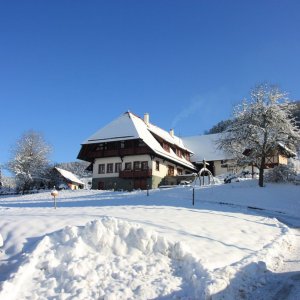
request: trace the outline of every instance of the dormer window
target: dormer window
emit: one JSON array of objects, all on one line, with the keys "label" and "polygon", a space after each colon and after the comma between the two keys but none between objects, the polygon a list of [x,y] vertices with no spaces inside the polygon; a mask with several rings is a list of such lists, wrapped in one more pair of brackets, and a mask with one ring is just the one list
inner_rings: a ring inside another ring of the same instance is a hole
[{"label": "dormer window", "polygon": [[186,152],[185,156],[186,160],[190,161],[190,153]]},{"label": "dormer window", "polygon": [[169,144],[165,143],[163,143],[163,149],[168,152],[170,152],[170,148]]},{"label": "dormer window", "polygon": [[177,156],[181,158],[182,157],[182,153],[181,149],[177,148],[176,151]]}]

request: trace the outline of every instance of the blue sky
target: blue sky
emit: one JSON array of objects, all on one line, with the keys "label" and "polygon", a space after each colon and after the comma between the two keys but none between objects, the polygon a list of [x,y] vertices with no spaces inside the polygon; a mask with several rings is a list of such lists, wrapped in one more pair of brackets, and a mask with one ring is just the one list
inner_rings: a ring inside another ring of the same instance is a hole
[{"label": "blue sky", "polygon": [[147,111],[153,123],[167,130],[174,127],[175,133],[184,136],[200,134],[222,119],[230,117],[233,105],[239,102],[248,95],[249,90],[259,82],[266,81],[277,84],[290,94],[291,99],[300,100],[300,58],[300,1],[226,1],[218,0],[206,1],[146,0],[130,1],[62,1],[4,1],[0,1],[0,121],[1,130],[0,153],[0,165],[9,160],[9,149],[24,132],[31,129],[41,132],[54,149],[51,159],[55,162],[74,161],[80,149],[80,143],[97,130],[124,112],[129,110],[141,116]]}]

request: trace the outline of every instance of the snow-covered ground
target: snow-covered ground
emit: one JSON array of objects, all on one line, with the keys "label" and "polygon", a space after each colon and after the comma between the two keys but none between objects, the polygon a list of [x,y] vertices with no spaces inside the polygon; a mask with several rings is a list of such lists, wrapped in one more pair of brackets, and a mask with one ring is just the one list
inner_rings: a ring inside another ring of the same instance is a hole
[{"label": "snow-covered ground", "polygon": [[[93,191],[60,191],[58,198],[58,209],[54,209],[50,192],[30,195],[0,197],[0,233],[3,239],[3,246],[0,251],[0,299],[166,299],[204,299],[210,295],[215,299],[251,299],[251,295],[257,299],[267,299],[268,295],[285,292],[287,285],[276,285],[278,278],[276,271],[283,275],[287,270],[297,273],[285,276],[289,288],[300,273],[296,263],[289,260],[300,261],[297,252],[300,248],[298,230],[289,228],[286,224],[296,227],[300,224],[300,185],[268,185],[264,188],[258,188],[256,181],[249,180],[243,182],[207,187],[195,187],[195,206],[192,205],[192,187],[186,186],[151,191],[148,197],[144,191],[131,192]],[[279,222],[274,216],[287,224]]]}]

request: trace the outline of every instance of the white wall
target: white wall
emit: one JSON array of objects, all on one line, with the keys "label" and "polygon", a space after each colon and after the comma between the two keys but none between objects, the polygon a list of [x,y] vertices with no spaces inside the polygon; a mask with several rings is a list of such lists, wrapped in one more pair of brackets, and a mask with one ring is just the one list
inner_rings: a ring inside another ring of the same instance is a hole
[{"label": "white wall", "polygon": [[[214,161],[214,166],[215,176],[229,172],[230,171],[226,168],[228,167],[223,167],[221,166],[221,162],[220,160],[218,161]],[[228,161],[228,163],[231,163],[231,161]]]},{"label": "white wall", "polygon": [[[177,167],[175,164],[168,161],[164,161],[163,159],[159,158],[154,158],[154,160],[152,162],[152,174],[154,175],[162,178],[168,175],[168,167],[169,165],[174,167],[174,176],[178,175],[177,168]],[[190,173],[192,172],[188,170],[183,167],[179,166],[178,169],[179,167],[182,171],[182,174],[185,174],[186,171]],[[159,171],[156,170],[156,161],[159,161],[160,165],[159,166]]]},{"label": "white wall", "polygon": [[[101,178],[114,177],[118,177],[120,173],[115,173],[115,163],[122,163],[121,171],[122,170],[124,170],[126,161],[127,162],[131,162],[132,164],[132,169],[133,167],[133,162],[136,161],[148,161],[148,165],[150,169],[152,165],[150,155],[138,155],[134,156],[127,156],[123,158],[123,163],[120,157],[99,158],[96,159],[94,163],[93,170],[93,178]],[[105,164],[105,173],[103,174],[98,174],[98,169],[100,164]],[[106,173],[108,163],[113,163],[113,173]]]},{"label": "white wall", "polygon": [[[147,161],[150,169],[152,169],[152,174],[162,178],[168,175],[168,165],[174,166],[174,176],[178,175],[177,168],[175,164],[164,160],[160,158],[155,158],[152,162],[150,155],[137,155],[135,156],[128,156],[124,157],[122,162],[120,157],[98,158],[95,160],[93,168],[93,178],[99,178],[118,177],[120,173],[115,173],[115,163],[122,163],[121,171],[125,169],[125,162],[131,162],[133,167],[133,161]],[[98,174],[99,164],[105,164],[105,174]],[[107,169],[107,163],[113,163],[113,173],[106,173]],[[159,161],[160,165],[159,167],[159,171],[156,170],[156,161]],[[183,170],[183,175],[186,171],[191,172],[187,170],[182,167],[178,167]]]},{"label": "white wall", "polygon": [[[215,176],[217,176],[222,174],[231,173],[239,173],[246,169],[252,172],[252,168],[251,166],[241,167],[235,167],[234,169],[220,166],[222,165],[220,160],[216,161],[214,161],[215,172]],[[227,162],[226,163],[230,165],[234,165],[234,160],[227,160]],[[254,172],[258,172],[258,170],[255,166],[254,168]]]}]

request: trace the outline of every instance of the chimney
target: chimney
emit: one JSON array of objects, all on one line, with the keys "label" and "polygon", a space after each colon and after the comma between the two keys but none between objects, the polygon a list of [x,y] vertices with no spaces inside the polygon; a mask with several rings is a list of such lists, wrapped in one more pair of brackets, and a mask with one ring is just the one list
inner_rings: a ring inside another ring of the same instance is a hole
[{"label": "chimney", "polygon": [[147,126],[149,125],[149,113],[145,113],[144,116],[144,121]]},{"label": "chimney", "polygon": [[170,129],[170,132],[169,132],[172,137],[174,138],[174,129]]}]

